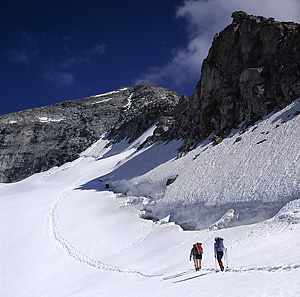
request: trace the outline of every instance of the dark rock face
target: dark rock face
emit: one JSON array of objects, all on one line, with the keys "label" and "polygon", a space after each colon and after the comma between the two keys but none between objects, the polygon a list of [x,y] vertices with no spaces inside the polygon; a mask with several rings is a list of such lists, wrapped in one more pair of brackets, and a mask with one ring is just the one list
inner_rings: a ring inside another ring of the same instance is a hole
[{"label": "dark rock face", "polygon": [[167,116],[178,102],[180,96],[172,91],[150,85],[145,82],[135,87],[125,88],[111,92],[82,99],[70,101],[35,109],[0,116],[0,182],[13,182],[18,181],[35,173],[44,171],[52,167],[61,165],[66,162],[76,159],[80,153],[101,137],[102,133],[113,130],[108,137],[113,141],[119,140],[128,137],[132,140],[139,136],[154,123],[158,122],[160,116]]},{"label": "dark rock face", "polygon": [[129,99],[130,103],[125,109],[126,113],[122,114],[119,120],[112,129],[108,137],[114,141],[119,141],[125,138],[128,138],[130,143],[138,137],[150,127],[161,119],[170,116],[177,105],[181,96],[178,93],[151,85],[146,83],[142,83],[134,88],[134,92],[132,92]]},{"label": "dark rock face", "polygon": [[281,109],[300,96],[300,25],[295,23],[279,22],[262,17],[251,16],[243,12],[234,12],[232,16],[233,22],[221,32],[215,36],[212,46],[207,57],[203,62],[200,80],[196,87],[193,95],[188,99],[182,98],[175,114],[172,126],[166,129],[165,137],[185,139],[184,150],[192,149],[197,143],[210,135],[214,131],[218,135],[223,137],[229,133],[232,128],[244,122],[246,126],[252,123],[271,112]]}]

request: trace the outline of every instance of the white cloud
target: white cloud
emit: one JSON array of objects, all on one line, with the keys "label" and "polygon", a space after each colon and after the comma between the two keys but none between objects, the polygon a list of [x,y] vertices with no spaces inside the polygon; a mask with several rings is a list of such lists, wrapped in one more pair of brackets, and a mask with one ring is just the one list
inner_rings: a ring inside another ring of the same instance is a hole
[{"label": "white cloud", "polygon": [[103,45],[95,45],[90,51],[91,54],[95,54],[102,55],[106,53],[107,45],[105,44],[101,44]]},{"label": "white cloud", "polygon": [[17,48],[12,50],[7,50],[6,53],[9,57],[11,62],[22,63],[27,63],[31,62],[33,57],[35,57],[38,53],[38,41],[35,37],[24,30],[22,29],[21,29],[17,32],[20,37],[20,40]]},{"label": "white cloud", "polygon": [[90,63],[90,59],[94,56],[103,55],[106,51],[107,45],[103,44],[104,45],[96,45],[89,49],[83,52],[76,54],[70,54],[64,59],[59,62],[55,62],[51,61],[51,62],[46,61],[48,65],[43,68],[47,68],[42,74],[42,76],[46,81],[54,84],[58,87],[67,87],[73,85],[75,79],[75,75],[71,72],[71,68],[75,65],[80,64],[85,64]]},{"label": "white cloud", "polygon": [[27,51],[24,49],[20,50],[13,50],[7,51],[8,56],[9,54],[10,59],[12,62],[23,63],[23,62],[28,63],[29,61],[29,57]]},{"label": "white cloud", "polygon": [[239,10],[243,10],[249,14],[260,15],[267,17],[273,17],[277,20],[282,21],[291,21],[300,22],[300,0],[204,0],[186,0],[178,9],[176,13],[176,17],[185,19],[187,25],[187,29],[189,40],[185,48],[173,50],[173,56],[167,64],[160,67],[151,68],[148,72],[136,80],[136,82],[147,81],[154,84],[163,85],[166,81],[175,88],[189,81],[199,77],[200,73],[200,68],[203,60],[207,55],[209,49],[214,35],[222,30],[232,22],[231,17],[232,12]]},{"label": "white cloud", "polygon": [[42,72],[42,77],[47,81],[55,84],[59,87],[64,87],[72,85],[74,83],[75,79],[74,75],[70,72],[54,71],[47,71],[43,73]]}]

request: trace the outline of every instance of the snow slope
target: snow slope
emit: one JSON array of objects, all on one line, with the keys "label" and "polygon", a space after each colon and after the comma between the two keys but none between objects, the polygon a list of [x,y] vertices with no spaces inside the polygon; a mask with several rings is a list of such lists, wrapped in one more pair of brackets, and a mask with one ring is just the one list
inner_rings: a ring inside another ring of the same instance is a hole
[{"label": "snow slope", "polygon": [[[137,151],[138,146],[153,132],[154,126],[134,143],[128,144],[124,141],[112,147],[106,147],[107,142],[104,136],[75,161],[33,176],[15,184],[0,184],[1,248],[0,252],[1,296],[59,296],[176,296],[296,296],[300,296],[300,231],[299,144],[300,118],[297,114],[300,109],[298,100],[281,112],[271,115],[241,135],[236,131],[219,145],[213,146],[208,140],[182,158],[176,159],[179,142],[149,146]],[[229,269],[224,273],[215,273],[213,246],[214,236],[222,236],[228,249]],[[188,262],[190,249],[195,241],[202,241],[204,249],[203,269],[194,273],[192,262]],[[195,231],[183,231],[180,226],[167,222],[169,218],[186,223],[203,229]],[[140,218],[151,211],[162,220],[144,220]],[[177,180],[166,188],[166,180],[177,175]],[[200,225],[205,216],[206,224]],[[249,209],[243,213],[246,204]],[[211,217],[217,210],[217,216]],[[243,138],[236,142],[237,137]],[[249,220],[255,215],[254,221]]]},{"label": "snow slope", "polygon": [[[270,115],[241,133],[240,130],[232,131],[231,135],[220,144],[216,145],[209,141],[205,142],[192,152],[178,160],[166,162],[143,175],[131,176],[125,175],[133,164],[127,163],[121,167],[110,176],[115,189],[130,195],[151,197],[152,203],[146,208],[160,218],[170,215],[172,220],[192,228],[206,228],[212,225],[225,214],[227,219],[226,227],[257,222],[270,218],[276,214],[286,203],[300,197],[300,143],[299,139],[300,123],[298,114],[300,110],[300,100],[296,101],[279,113]],[[166,179],[178,176],[174,183],[166,188]]]}]

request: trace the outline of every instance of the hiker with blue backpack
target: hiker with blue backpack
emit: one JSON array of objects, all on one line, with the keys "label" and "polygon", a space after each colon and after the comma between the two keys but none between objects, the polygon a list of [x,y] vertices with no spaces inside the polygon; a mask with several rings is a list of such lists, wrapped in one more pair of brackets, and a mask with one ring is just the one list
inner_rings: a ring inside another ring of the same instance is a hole
[{"label": "hiker with blue backpack", "polygon": [[203,252],[202,243],[196,242],[198,243],[194,244],[192,250],[191,248],[190,257],[190,262],[192,257],[193,255],[194,264],[196,272],[197,271],[201,269],[202,256]]},{"label": "hiker with blue backpack", "polygon": [[216,237],[215,239],[214,248],[214,253],[215,257],[217,260],[219,264],[221,271],[224,271],[224,266],[222,260],[223,254],[224,256],[224,250],[226,253],[227,249],[224,246],[223,241],[224,239],[220,237]]}]

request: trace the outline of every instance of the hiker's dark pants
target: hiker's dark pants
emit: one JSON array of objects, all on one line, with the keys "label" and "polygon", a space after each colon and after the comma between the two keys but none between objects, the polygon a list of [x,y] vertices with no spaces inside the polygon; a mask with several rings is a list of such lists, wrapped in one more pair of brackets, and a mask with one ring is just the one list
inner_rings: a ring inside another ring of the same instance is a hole
[{"label": "hiker's dark pants", "polygon": [[218,263],[220,263],[224,254],[223,251],[217,251],[217,257]]}]

